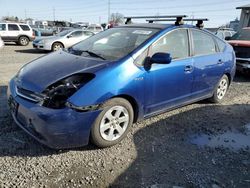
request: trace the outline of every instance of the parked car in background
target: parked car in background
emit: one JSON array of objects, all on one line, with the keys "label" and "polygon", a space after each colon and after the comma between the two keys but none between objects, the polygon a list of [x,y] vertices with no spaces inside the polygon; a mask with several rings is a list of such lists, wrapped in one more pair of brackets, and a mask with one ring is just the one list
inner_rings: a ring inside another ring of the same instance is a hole
[{"label": "parked car in background", "polygon": [[34,40],[36,38],[32,29],[29,25],[20,23],[0,23],[0,35],[3,41],[6,42],[14,42],[20,45],[25,46],[29,44],[29,42]]},{"label": "parked car in background", "polygon": [[39,49],[52,51],[56,51],[63,48],[67,48],[89,37],[94,35],[94,33],[89,31],[79,30],[68,30],[61,32],[53,36],[47,37],[42,37],[38,38],[33,41],[33,47]]},{"label": "parked car in background", "polygon": [[4,44],[3,40],[1,39],[1,35],[0,38],[0,49],[3,48]]},{"label": "parked car in background", "polygon": [[32,28],[38,31],[39,33],[40,31],[41,36],[51,36],[55,34],[56,32],[56,30],[52,27],[47,26],[43,25],[31,25],[31,29]]},{"label": "parked car in background", "polygon": [[90,25],[85,29],[91,31],[96,34],[102,31],[103,31],[103,29],[101,25],[97,24],[92,24]]},{"label": "parked car in background", "polygon": [[228,42],[233,46],[236,56],[237,66],[237,70],[244,73],[250,73],[250,27],[246,27],[248,28],[244,28],[235,34],[234,36],[230,37],[227,38]]},{"label": "parked car in background", "polygon": [[233,49],[229,44],[207,31],[194,26],[186,25],[179,26],[166,24],[130,24],[109,29],[91,37],[69,48],[39,58],[25,65],[10,82],[8,94],[9,103],[15,122],[36,140],[52,148],[67,148],[87,145],[90,139],[99,147],[106,147],[116,144],[122,140],[130,130],[132,123],[193,102],[209,98],[213,102],[222,102],[235,73],[235,55]]},{"label": "parked car in background", "polygon": [[231,37],[236,33],[233,29],[229,28],[221,28],[217,30],[215,34],[215,35],[224,40],[228,37]]}]

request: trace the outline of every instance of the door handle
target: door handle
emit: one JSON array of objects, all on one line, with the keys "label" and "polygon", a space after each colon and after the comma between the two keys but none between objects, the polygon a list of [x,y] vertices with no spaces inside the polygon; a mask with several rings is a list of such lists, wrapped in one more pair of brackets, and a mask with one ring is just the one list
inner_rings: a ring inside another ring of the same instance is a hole
[{"label": "door handle", "polygon": [[223,63],[222,59],[219,59],[217,63],[218,64],[223,64]]},{"label": "door handle", "polygon": [[192,72],[193,68],[191,65],[187,65],[187,67],[186,65],[184,70],[187,74],[188,73]]}]

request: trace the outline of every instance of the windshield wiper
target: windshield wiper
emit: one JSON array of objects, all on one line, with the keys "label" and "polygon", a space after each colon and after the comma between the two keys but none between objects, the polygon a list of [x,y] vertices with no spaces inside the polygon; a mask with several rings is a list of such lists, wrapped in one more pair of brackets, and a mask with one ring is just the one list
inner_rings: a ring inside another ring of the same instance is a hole
[{"label": "windshield wiper", "polygon": [[96,53],[88,50],[84,50],[80,52],[85,52],[89,54],[90,56],[97,57],[103,60],[107,60],[99,54]]}]

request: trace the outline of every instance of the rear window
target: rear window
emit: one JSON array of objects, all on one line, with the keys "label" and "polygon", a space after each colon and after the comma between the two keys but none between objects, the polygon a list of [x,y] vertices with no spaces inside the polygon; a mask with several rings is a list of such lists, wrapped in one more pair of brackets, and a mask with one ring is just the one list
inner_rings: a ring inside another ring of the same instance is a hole
[{"label": "rear window", "polygon": [[26,31],[30,31],[30,29],[28,25],[21,25],[19,26],[23,29],[22,30]]},{"label": "rear window", "polygon": [[238,32],[232,36],[231,40],[250,40],[250,29],[242,29],[242,30]]}]

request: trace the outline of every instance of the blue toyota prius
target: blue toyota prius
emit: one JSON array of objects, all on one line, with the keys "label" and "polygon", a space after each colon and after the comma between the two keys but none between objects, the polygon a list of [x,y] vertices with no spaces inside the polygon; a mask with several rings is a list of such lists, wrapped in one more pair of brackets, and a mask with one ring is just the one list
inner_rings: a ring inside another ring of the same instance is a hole
[{"label": "blue toyota prius", "polygon": [[126,135],[130,129],[131,125],[139,120],[185,105],[208,98],[213,102],[220,102],[224,97],[235,74],[235,55],[231,46],[211,33],[198,27],[189,25],[147,24],[131,24],[113,28],[97,34],[69,48],[43,56],[25,65],[9,83],[8,94],[8,102],[15,122],[30,135],[40,142],[52,148],[67,148],[83,146],[88,144],[90,140],[99,147],[108,147],[121,141]]}]

